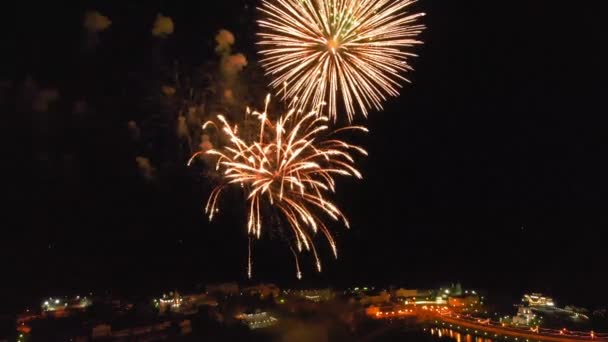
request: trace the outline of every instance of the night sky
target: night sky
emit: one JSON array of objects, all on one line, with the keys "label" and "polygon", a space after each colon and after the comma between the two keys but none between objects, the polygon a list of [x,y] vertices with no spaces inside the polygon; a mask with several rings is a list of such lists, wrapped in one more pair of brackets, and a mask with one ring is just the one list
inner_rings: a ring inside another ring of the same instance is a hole
[{"label": "night sky", "polygon": [[[254,281],[269,281],[284,286],[344,286],[368,283],[425,287],[461,280],[463,285],[518,296],[524,291],[538,290],[555,296],[558,304],[606,305],[607,258],[605,233],[608,226],[608,196],[606,79],[603,75],[608,30],[600,9],[591,1],[562,6],[550,1],[521,2],[421,0],[414,9],[426,12],[423,42],[401,96],[387,101],[383,112],[372,111],[368,120],[359,119],[371,129],[366,137],[352,137],[368,149],[370,157],[360,160],[364,181],[339,181],[337,201],[352,222],[350,231],[334,226],[341,255],[336,261],[323,246],[324,273],[316,275],[311,258],[303,258],[304,280],[297,282],[289,248],[277,236],[266,236],[255,247]],[[127,121],[146,117],[141,92],[150,82],[139,77],[159,64],[174,60],[194,66],[214,58],[214,36],[220,28],[231,30],[237,39],[235,49],[246,54],[252,68],[256,67],[255,0],[223,0],[210,7],[207,1],[93,1],[79,7],[24,1],[16,13],[17,30],[8,44],[16,54],[2,68],[2,109],[27,121],[27,139],[31,141],[27,187],[18,194],[27,208],[16,223],[3,226],[9,232],[1,252],[7,265],[2,277],[11,303],[36,302],[41,295],[70,294],[96,289],[123,294],[150,294],[166,289],[216,281],[246,281],[247,245],[243,204],[237,195],[228,200],[218,220],[208,224],[202,210],[210,185],[183,167],[166,167],[156,182],[147,182],[139,175],[134,159],[136,155],[126,127]],[[19,94],[28,77],[41,86],[59,89],[60,97],[46,113],[33,113],[25,109]],[[112,26],[92,41],[81,28],[84,11],[97,10],[112,19]],[[149,32],[158,12],[173,18],[176,31],[161,44]],[[86,115],[73,115],[73,105],[86,100]],[[162,150],[163,140],[152,142]]]}]

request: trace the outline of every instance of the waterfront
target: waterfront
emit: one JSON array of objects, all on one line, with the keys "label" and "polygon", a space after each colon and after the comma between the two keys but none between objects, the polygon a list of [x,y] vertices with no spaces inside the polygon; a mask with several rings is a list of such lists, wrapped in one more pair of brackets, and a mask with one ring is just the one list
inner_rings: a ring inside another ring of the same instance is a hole
[{"label": "waterfront", "polygon": [[51,296],[40,299],[38,307],[32,306],[17,314],[14,322],[19,342],[35,341],[42,337],[55,336],[84,340],[104,339],[119,339],[127,336],[137,339],[193,340],[213,334],[214,340],[307,341],[341,341],[345,340],[368,341],[403,340],[413,341],[454,340],[458,342],[515,341],[608,341],[608,335],[602,327],[607,323],[602,309],[591,310],[573,305],[561,306],[559,301],[540,293],[527,293],[509,309],[497,311],[491,300],[492,296],[483,290],[463,288],[458,282],[435,288],[414,288],[369,286],[356,286],[343,289],[325,288],[280,288],[273,283],[243,284],[231,282],[209,284],[195,292],[171,290],[153,297],[133,299],[89,292],[70,296]]},{"label": "waterfront", "polygon": [[519,341],[526,341],[530,342],[535,340],[518,339],[513,337],[492,338],[481,334],[473,334],[452,329],[433,327],[429,327],[421,329],[413,329],[409,327],[391,329],[380,336],[364,340],[367,341],[379,342],[390,341],[406,341],[449,342],[453,341],[458,342],[485,342],[508,341],[518,342]]},{"label": "waterfront", "polygon": [[[463,333],[456,330],[441,328],[427,328],[421,333],[426,336],[430,336],[431,340],[436,341],[445,341],[468,342],[492,342],[493,340],[485,336],[466,333]],[[494,341],[497,341],[496,337]]]},{"label": "waterfront", "polygon": [[419,329],[414,329],[410,327],[402,327],[393,329],[380,336],[369,339],[363,339],[366,341],[380,342],[391,341],[411,341],[434,342],[449,342],[453,341],[460,342],[492,342],[493,340],[479,336],[468,334],[464,334],[454,330],[446,329],[429,328]]}]

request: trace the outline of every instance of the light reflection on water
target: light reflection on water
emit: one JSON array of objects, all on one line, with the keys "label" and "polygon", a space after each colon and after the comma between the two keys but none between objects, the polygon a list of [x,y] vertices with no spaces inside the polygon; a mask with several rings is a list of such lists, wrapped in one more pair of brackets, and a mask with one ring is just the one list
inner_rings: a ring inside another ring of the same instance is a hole
[{"label": "light reflection on water", "polygon": [[451,329],[441,328],[428,328],[424,330],[433,336],[437,337],[443,340],[450,340],[458,342],[492,342],[492,339],[482,337],[469,334],[464,334],[460,332]]}]

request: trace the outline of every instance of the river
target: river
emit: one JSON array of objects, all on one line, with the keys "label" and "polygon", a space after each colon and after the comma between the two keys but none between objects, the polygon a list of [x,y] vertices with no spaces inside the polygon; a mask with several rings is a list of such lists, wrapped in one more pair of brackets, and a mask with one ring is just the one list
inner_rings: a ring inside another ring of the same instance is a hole
[{"label": "river", "polygon": [[455,341],[458,342],[492,342],[492,339],[486,338],[482,336],[477,336],[458,332],[454,330],[439,328],[426,328],[422,330],[415,331],[410,328],[405,328],[403,329],[394,329],[376,338],[372,339],[372,341],[382,342],[387,341],[413,341],[436,342],[440,341],[445,342]]}]

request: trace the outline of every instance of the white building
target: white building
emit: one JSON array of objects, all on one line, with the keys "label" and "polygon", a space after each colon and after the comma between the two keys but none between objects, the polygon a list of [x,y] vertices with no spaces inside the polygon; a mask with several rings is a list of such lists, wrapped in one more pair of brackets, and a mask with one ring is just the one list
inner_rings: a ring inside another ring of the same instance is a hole
[{"label": "white building", "polygon": [[524,295],[521,301],[526,303],[530,306],[553,306],[555,305],[553,299],[549,297],[546,297],[539,293],[533,293],[531,294],[524,294]]},{"label": "white building", "polygon": [[517,315],[512,318],[512,323],[514,324],[529,325],[531,321],[533,321],[536,317],[536,316],[529,307],[519,306],[518,310]]},{"label": "white building", "polygon": [[246,314],[242,314],[235,317],[239,319],[251,329],[257,329],[270,327],[278,323],[278,319],[272,316],[267,312],[258,312],[260,313]]}]

